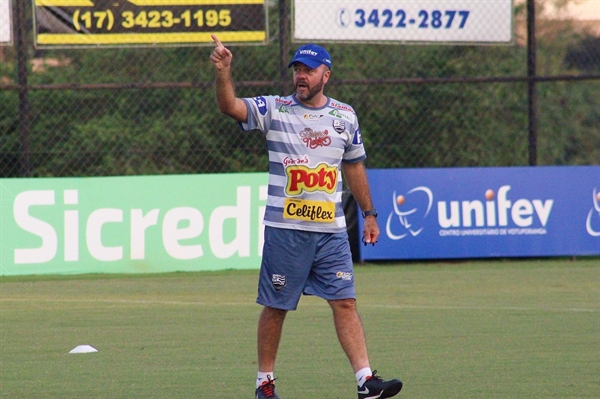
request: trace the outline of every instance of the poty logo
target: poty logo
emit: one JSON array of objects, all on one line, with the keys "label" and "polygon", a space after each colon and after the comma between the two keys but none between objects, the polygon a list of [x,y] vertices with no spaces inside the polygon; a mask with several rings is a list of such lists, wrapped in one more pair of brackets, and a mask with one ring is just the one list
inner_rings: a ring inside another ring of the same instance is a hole
[{"label": "poty logo", "polygon": [[[586,219],[586,229],[588,234],[594,237],[600,237],[600,222],[599,224],[600,216],[600,194],[595,187],[592,194],[592,200],[593,206],[590,210]],[[595,224],[596,228],[593,228]],[[595,223],[592,221],[595,220]]]},{"label": "poty logo", "polygon": [[[509,185],[499,187],[497,195],[491,188],[485,192],[485,200],[437,201],[438,224],[441,229],[438,233],[442,236],[461,235],[495,235],[518,234],[546,234],[545,227],[549,219],[554,200],[550,199],[545,200],[537,199],[530,200],[522,198],[514,201],[508,200]],[[393,240],[399,240],[409,235],[418,236],[424,229],[424,221],[430,214],[433,204],[433,192],[427,187],[421,186],[412,189],[406,193],[406,197],[393,192],[393,210],[387,218],[386,229],[387,236]],[[509,223],[520,228],[529,228],[524,230],[507,228],[499,229],[495,227],[509,227]],[[536,224],[543,228],[531,228]],[[470,229],[475,226],[479,229]]]},{"label": "poty logo", "polygon": [[301,165],[297,165],[286,168],[287,182],[285,191],[287,195],[292,196],[300,195],[303,192],[323,191],[330,194],[334,193],[337,187],[338,174],[338,170],[336,166],[330,166],[324,163],[320,163],[316,168],[312,168]]}]

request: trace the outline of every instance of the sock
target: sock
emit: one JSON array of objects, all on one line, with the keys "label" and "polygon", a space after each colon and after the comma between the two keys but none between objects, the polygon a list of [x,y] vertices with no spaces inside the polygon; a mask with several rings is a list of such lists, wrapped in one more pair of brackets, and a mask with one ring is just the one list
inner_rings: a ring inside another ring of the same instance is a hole
[{"label": "sock", "polygon": [[357,382],[357,384],[360,388],[364,384],[367,378],[368,377],[372,376],[372,371],[370,367],[367,367],[360,370],[355,374]]},{"label": "sock", "polygon": [[257,375],[256,384],[257,389],[263,382],[268,380],[269,377],[272,381],[274,378],[274,372],[264,372],[258,371]]}]

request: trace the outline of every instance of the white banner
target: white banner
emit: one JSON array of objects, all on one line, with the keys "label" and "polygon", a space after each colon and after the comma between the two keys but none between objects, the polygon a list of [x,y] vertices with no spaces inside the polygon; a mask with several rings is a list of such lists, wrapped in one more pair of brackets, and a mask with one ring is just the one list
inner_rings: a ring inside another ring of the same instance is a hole
[{"label": "white banner", "polygon": [[313,41],[396,42],[498,43],[507,44],[512,41],[512,0],[294,0],[294,39],[301,41]]},{"label": "white banner", "polygon": [[0,0],[0,45],[7,43],[12,43],[12,32],[11,13],[10,0]]}]

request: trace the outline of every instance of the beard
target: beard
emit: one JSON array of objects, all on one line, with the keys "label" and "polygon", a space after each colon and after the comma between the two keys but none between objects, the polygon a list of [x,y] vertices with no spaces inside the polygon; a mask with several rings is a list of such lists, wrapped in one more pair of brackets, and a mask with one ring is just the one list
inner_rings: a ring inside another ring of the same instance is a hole
[{"label": "beard", "polygon": [[310,102],[313,98],[323,90],[324,84],[322,80],[321,82],[316,85],[312,87],[308,86],[304,89],[304,94],[301,93],[297,85],[296,87],[296,97],[302,101],[306,102]]}]

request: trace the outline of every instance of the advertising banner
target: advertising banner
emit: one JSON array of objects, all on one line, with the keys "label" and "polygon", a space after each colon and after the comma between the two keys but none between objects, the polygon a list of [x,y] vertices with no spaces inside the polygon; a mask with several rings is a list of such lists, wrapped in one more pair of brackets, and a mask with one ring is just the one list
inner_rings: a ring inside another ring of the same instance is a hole
[{"label": "advertising banner", "polygon": [[90,46],[103,45],[107,46],[130,45],[175,45],[212,44],[211,33],[217,34],[222,41],[232,43],[244,42],[265,43],[267,39],[266,19],[267,15],[263,0],[125,0],[121,1],[105,0],[34,0],[35,8],[36,45],[40,47],[63,46]]},{"label": "advertising banner", "polygon": [[10,0],[0,0],[0,45],[12,43],[12,20],[11,7]]},{"label": "advertising banner", "polygon": [[374,203],[379,213],[380,239],[376,245],[361,246],[361,260],[474,258],[497,257],[531,257],[589,255],[600,255],[600,166],[544,167],[451,168],[429,169],[385,169],[368,171]]},{"label": "advertising banner", "polygon": [[71,178],[0,179],[0,275],[110,273],[140,273],[259,268],[262,254],[263,236],[262,218],[266,201],[268,175],[264,173],[251,174],[237,174]]},{"label": "advertising banner", "polygon": [[324,41],[376,42],[469,43],[508,44],[512,42],[513,10],[512,0],[487,0],[483,1],[463,0],[294,0],[294,39],[304,41],[318,40]]}]

